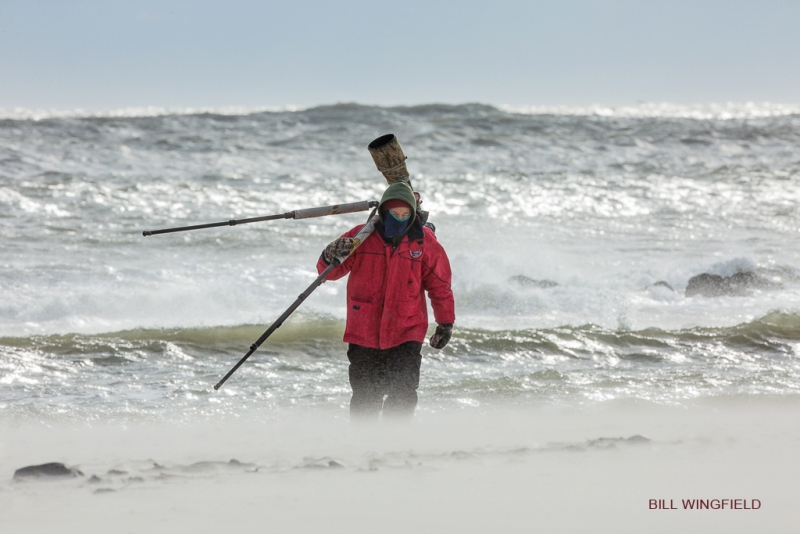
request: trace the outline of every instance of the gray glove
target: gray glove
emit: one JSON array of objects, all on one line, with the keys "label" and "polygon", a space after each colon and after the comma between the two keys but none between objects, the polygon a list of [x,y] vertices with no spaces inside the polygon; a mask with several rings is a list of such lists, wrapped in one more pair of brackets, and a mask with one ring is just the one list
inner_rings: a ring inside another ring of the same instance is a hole
[{"label": "gray glove", "polygon": [[435,332],[430,339],[430,344],[434,349],[443,349],[449,341],[452,335],[453,323],[447,324],[438,324]]},{"label": "gray glove", "polygon": [[347,256],[351,252],[353,245],[353,238],[347,237],[340,237],[330,243],[323,251],[323,256],[326,262],[331,263],[336,257]]}]

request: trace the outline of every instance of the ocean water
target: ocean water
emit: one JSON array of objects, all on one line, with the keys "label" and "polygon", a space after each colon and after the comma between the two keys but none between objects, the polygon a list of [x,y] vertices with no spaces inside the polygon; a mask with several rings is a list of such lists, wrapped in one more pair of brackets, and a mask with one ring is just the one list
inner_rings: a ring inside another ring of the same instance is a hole
[{"label": "ocean water", "polygon": [[[382,108],[340,104],[300,110],[121,110],[103,113],[3,110],[0,117],[0,416],[7,421],[178,421],[270,410],[286,414],[301,407],[345,418],[349,391],[344,343],[344,281],[323,284],[218,393],[210,388],[315,277],[315,260],[328,242],[366,218],[367,212],[303,220],[283,220],[147,237],[144,230],[282,213],[295,209],[379,198],[386,185],[365,148],[378,135],[395,132],[405,150],[413,182],[452,262],[457,321],[452,341],[442,352],[425,348],[420,393],[420,414],[505,405],[583,405],[632,398],[672,405],[689,399],[745,395],[795,395],[800,385],[800,107],[758,104],[711,106],[646,105],[630,108],[501,108],[472,104]],[[724,276],[751,272],[765,282],[732,296],[684,296],[689,279],[704,272]]]},{"label": "ocean water", "polygon": [[[0,531],[5,532],[403,532],[636,532],[796,532],[800,433],[800,106],[767,104],[558,108],[503,108],[475,104],[383,108],[351,104],[297,109],[0,110]],[[378,199],[386,185],[365,148],[372,138],[395,132],[408,156],[407,166],[452,263],[457,320],[452,341],[442,352],[424,346],[418,413],[409,425],[350,426],[344,331],[345,281],[324,283],[218,392],[212,387],[316,277],[315,263],[326,243],[367,218],[366,212],[302,220],[285,220],[145,237],[142,231],[282,213],[303,208]],[[724,499],[763,503],[759,511],[652,511],[651,499]],[[83,474],[45,483],[13,479],[15,469],[57,461]],[[721,295],[686,293],[691,280],[702,273],[751,282]]]}]

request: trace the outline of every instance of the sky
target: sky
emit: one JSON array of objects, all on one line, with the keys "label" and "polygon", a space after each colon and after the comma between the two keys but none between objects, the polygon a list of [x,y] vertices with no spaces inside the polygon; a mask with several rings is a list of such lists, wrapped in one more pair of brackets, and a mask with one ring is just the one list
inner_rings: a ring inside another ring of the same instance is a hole
[{"label": "sky", "polygon": [[800,1],[622,0],[495,1],[441,0],[384,2],[352,0],[321,2],[302,0],[285,1],[201,0],[86,1],[0,0],[0,109],[110,109],[128,107],[300,107],[347,102],[382,105],[477,102],[513,106],[628,105],[652,101],[682,104],[742,102],[800,103]]}]

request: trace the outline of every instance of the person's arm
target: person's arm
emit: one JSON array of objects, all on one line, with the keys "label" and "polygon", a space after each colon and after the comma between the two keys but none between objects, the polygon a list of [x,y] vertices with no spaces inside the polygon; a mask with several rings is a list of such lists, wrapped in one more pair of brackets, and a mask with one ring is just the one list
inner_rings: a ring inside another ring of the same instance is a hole
[{"label": "person's arm", "polygon": [[454,299],[451,287],[452,276],[448,257],[443,249],[436,239],[432,237],[426,245],[427,253],[422,257],[423,267],[423,287],[427,292],[434,314],[434,319],[438,323],[436,331],[430,341],[432,346],[439,349],[444,347],[449,341],[455,319],[455,312]]}]

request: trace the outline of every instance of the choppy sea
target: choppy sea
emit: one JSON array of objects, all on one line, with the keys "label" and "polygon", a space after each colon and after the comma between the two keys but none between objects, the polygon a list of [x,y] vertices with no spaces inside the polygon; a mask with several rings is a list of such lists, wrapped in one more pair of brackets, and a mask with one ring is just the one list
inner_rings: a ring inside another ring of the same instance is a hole
[{"label": "choppy sea", "polygon": [[[315,259],[329,241],[366,219],[367,212],[301,220],[283,220],[147,237],[141,231],[281,213],[302,208],[378,199],[385,185],[365,146],[380,134],[396,133],[406,153],[413,182],[452,262],[457,321],[452,342],[442,351],[424,348],[419,412],[465,410],[508,404],[589,404],[632,398],[667,404],[708,397],[798,394],[800,383],[800,107],[759,104],[707,106],[645,105],[627,108],[501,108],[478,104],[381,107],[344,104],[306,109],[120,110],[106,112],[1,110],[0,119],[0,417],[5,421],[177,421],[265,411],[320,410],[345,418],[349,391],[344,343],[345,281],[323,284],[217,393],[211,388],[315,277]],[[752,281],[728,293],[686,294],[690,279],[703,273]]]}]

